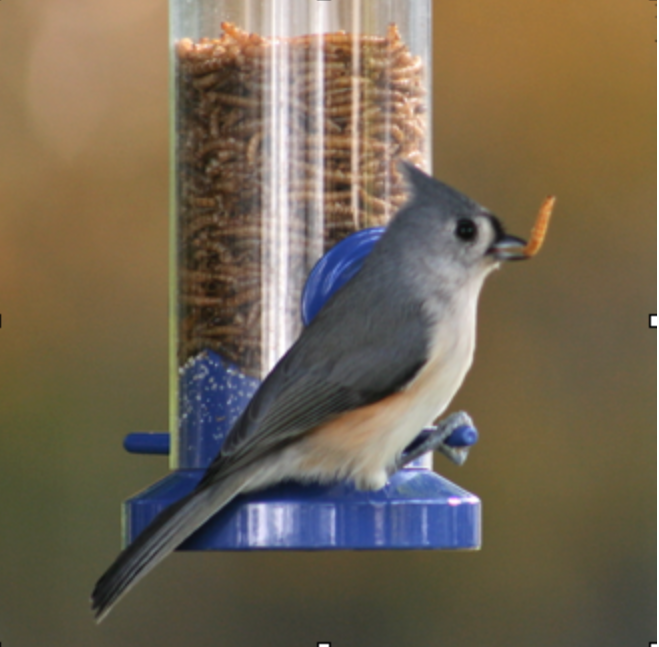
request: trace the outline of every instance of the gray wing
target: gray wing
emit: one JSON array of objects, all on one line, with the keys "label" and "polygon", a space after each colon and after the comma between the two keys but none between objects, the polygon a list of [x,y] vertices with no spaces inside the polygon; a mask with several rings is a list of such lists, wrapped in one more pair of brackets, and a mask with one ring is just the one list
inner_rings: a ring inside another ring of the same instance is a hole
[{"label": "gray wing", "polygon": [[388,284],[386,295],[369,289],[367,275],[364,280],[337,292],[264,381],[229,434],[220,453],[210,466],[200,485],[226,476],[258,459],[274,448],[286,445],[310,430],[346,412],[378,401],[400,390],[413,379],[428,359],[429,328],[420,303],[415,303],[408,293],[392,299],[391,291],[396,285]]}]

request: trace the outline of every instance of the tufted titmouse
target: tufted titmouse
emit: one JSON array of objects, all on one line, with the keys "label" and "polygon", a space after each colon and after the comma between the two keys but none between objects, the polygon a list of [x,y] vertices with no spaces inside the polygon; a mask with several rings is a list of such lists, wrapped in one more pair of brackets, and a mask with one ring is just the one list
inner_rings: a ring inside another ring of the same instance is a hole
[{"label": "tufted titmouse", "polygon": [[126,591],[238,494],[288,480],[324,483],[342,479],[353,480],[358,488],[375,490],[383,487],[389,475],[401,465],[401,453],[417,435],[446,409],[471,366],[475,343],[477,301],[485,277],[503,261],[527,258],[538,250],[537,235],[532,251],[523,240],[507,235],[497,217],[467,197],[410,165],[404,164],[411,197],[393,219],[356,276],[335,293],[259,387],[195,490],[160,514],[146,530],[122,552],[98,582],[92,594],[92,607],[99,622]]}]

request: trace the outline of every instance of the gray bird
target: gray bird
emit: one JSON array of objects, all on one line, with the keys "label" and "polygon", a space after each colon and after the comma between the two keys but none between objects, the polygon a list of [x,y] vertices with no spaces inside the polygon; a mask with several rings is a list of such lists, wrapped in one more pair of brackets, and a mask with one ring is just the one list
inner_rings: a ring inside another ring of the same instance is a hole
[{"label": "gray bird", "polygon": [[504,260],[528,258],[525,241],[506,234],[500,221],[490,212],[456,190],[436,180],[411,165],[404,165],[411,197],[394,217],[357,274],[335,293],[259,387],[195,490],[160,514],[131,545],[125,548],[97,583],[90,600],[98,622],[131,587],[237,495],[287,480],[322,483],[351,479],[359,489],[376,490],[384,487],[390,474],[400,467],[402,452],[418,434],[446,409],[472,364],[475,342],[477,302],[484,279]]}]

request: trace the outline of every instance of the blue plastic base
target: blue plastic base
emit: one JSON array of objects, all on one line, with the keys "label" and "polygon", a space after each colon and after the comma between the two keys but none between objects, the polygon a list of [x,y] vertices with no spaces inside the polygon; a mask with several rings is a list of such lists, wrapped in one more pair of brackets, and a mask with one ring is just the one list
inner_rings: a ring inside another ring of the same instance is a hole
[{"label": "blue plastic base", "polygon": [[[325,486],[285,483],[269,489],[240,496],[220,512],[182,544],[180,550],[312,550],[379,549],[479,549],[481,541],[481,501],[476,497],[428,469],[403,469],[394,475],[383,489],[375,492],[363,492],[346,483]],[[194,469],[174,472],[124,503],[124,542],[131,543],[160,511],[192,490],[205,471]]]}]

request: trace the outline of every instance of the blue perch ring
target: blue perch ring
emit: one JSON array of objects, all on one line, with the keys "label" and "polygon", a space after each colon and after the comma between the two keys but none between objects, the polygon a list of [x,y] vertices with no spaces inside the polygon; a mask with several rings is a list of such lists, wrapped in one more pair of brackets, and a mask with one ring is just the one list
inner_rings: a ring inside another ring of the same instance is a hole
[{"label": "blue perch ring", "polygon": [[330,249],[316,264],[310,273],[303,291],[301,301],[301,314],[304,325],[308,326],[330,297],[359,271],[364,261],[384,232],[385,227],[377,227],[358,231],[343,240]]}]

